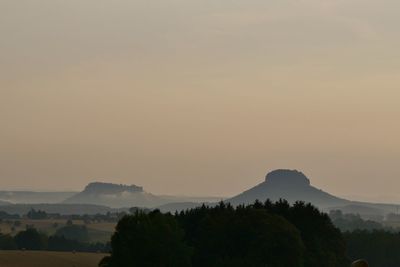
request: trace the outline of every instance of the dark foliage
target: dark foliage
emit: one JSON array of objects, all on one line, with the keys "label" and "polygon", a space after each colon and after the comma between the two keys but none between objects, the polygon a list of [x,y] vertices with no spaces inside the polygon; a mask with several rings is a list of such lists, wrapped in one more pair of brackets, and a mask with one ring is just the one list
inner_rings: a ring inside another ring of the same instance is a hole
[{"label": "dark foliage", "polygon": [[164,215],[158,211],[155,211],[147,214],[143,212],[136,212],[135,215],[126,216],[120,220],[117,226],[111,242],[112,248],[112,257],[104,260],[101,264],[105,266],[131,267],[135,266],[146,267],[160,266],[171,267],[190,266],[191,249],[183,242],[184,233],[172,215],[168,214]]},{"label": "dark foliage", "polygon": [[264,204],[264,208],[271,212],[282,216],[297,227],[296,228],[300,231],[302,239],[306,248],[305,255],[305,266],[310,267],[320,267],[322,262],[324,262],[324,267],[347,266],[349,262],[345,256],[346,246],[340,232],[332,223],[328,215],[321,212],[311,204],[306,204],[303,202],[296,202],[292,207],[285,200],[281,200],[273,204],[268,201]]},{"label": "dark foliage", "polygon": [[36,250],[45,250],[47,246],[47,237],[44,235],[40,233],[35,229],[34,228],[30,228],[28,229],[20,232],[16,235],[14,239],[16,244],[19,249]]},{"label": "dark foliage", "polygon": [[192,262],[193,266],[260,266],[282,267],[303,266],[303,255],[304,247],[299,232],[295,227],[282,217],[268,213],[265,209],[259,209],[251,207],[239,207],[235,210],[232,206],[221,203],[220,205],[214,208],[210,208],[204,207],[179,214],[178,219],[186,231],[188,244],[196,249]]},{"label": "dark foliage", "polygon": [[370,231],[364,230],[357,230],[359,231],[347,232],[343,234],[347,244],[347,251],[349,258],[354,259],[363,258],[367,259],[371,266],[378,267],[400,267],[400,233],[394,233],[389,231],[379,230]]},{"label": "dark foliage", "polygon": [[256,202],[252,205],[235,208],[228,204],[221,203],[215,207],[202,207],[182,212],[173,216],[169,214],[162,214],[157,211],[146,214],[138,211],[134,215],[126,216],[119,222],[115,233],[112,238],[112,255],[103,259],[99,266],[106,267],[147,266],[233,266],[305,267],[340,267],[349,265],[345,252],[345,244],[340,232],[332,224],[328,216],[318,211],[315,207],[300,202],[290,206],[285,200],[274,203],[268,201],[264,203]]},{"label": "dark foliage", "polygon": [[17,245],[14,240],[12,236],[11,235],[1,234],[0,232],[0,250],[13,250],[17,249]]},{"label": "dark foliage", "polygon": [[47,217],[47,213],[44,211],[32,209],[27,213],[27,217],[30,219],[37,220],[46,219]]},{"label": "dark foliage", "polygon": [[0,234],[0,249],[5,250],[21,249],[30,250],[38,250],[61,251],[95,252],[110,252],[111,248],[110,243],[105,244],[101,243],[92,243],[82,242],[78,240],[68,239],[63,236],[58,236],[56,235],[48,237],[44,234],[39,232],[34,228],[30,228],[26,230],[19,232],[14,238],[9,235],[4,235]]},{"label": "dark foliage", "polygon": [[59,236],[60,237],[62,236],[69,240],[74,240],[82,242],[86,242],[89,240],[89,236],[88,229],[83,225],[75,225],[71,224],[58,229],[55,234],[55,236]]},{"label": "dark foliage", "polygon": [[1,220],[12,219],[18,219],[21,217],[17,214],[10,214],[4,211],[0,211],[0,218]]}]

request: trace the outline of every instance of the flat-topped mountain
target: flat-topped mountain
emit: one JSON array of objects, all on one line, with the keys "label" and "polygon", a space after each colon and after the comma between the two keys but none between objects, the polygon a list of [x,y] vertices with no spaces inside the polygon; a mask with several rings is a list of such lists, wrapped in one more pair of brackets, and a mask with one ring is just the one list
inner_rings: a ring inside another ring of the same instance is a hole
[{"label": "flat-topped mountain", "polygon": [[350,203],[350,201],[334,196],[319,189],[314,187],[310,183],[310,181],[303,173],[296,170],[276,170],[271,172],[266,175],[265,181],[250,189],[242,193],[227,200],[229,202],[235,205],[242,204],[248,204],[253,202],[256,200],[264,201],[268,199],[275,201],[281,199],[285,199],[290,202],[301,201],[310,202],[321,208],[325,208],[337,206],[342,206]]},{"label": "flat-topped mountain", "polygon": [[101,205],[113,208],[139,207],[154,208],[169,203],[182,202],[186,202],[188,201],[198,203],[215,201],[220,198],[203,197],[165,196],[155,195],[144,190],[143,187],[135,185],[127,185],[108,183],[94,182],[87,185],[82,191],[63,201],[63,203],[80,204],[90,204]]},{"label": "flat-topped mountain", "polygon": [[64,203],[85,204],[94,204],[107,206],[112,208],[129,207],[135,206],[142,207],[154,207],[162,204],[165,202],[161,198],[152,194],[145,192],[142,187],[134,185],[125,185],[108,183],[94,182],[87,185],[82,192],[80,192],[65,200]]},{"label": "flat-topped mountain", "polygon": [[265,180],[261,183],[225,201],[234,205],[247,204],[253,203],[255,200],[264,201],[268,199],[275,201],[280,199],[284,199],[291,203],[298,201],[302,201],[313,204],[322,210],[327,211],[336,209],[340,209],[344,212],[358,214],[367,218],[373,218],[383,216],[386,214],[396,212],[399,205],[391,204],[384,204],[353,201],[337,197],[313,186],[308,178],[303,173],[296,170],[279,169],[271,172],[267,174]]},{"label": "flat-topped mountain", "polygon": [[134,185],[127,185],[108,183],[97,182],[93,182],[93,183],[88,184],[85,188],[82,193],[91,194],[118,194],[126,192],[131,193],[143,192],[143,187],[138,186]]}]

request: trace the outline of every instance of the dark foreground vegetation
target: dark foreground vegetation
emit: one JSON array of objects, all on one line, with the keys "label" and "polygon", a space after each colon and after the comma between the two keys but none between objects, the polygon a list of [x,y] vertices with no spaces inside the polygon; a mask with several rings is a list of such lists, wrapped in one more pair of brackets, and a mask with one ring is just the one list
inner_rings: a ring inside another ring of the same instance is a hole
[{"label": "dark foreground vegetation", "polygon": [[[334,225],[340,229],[346,242],[347,250],[347,254],[350,259],[367,258],[371,266],[380,267],[400,267],[400,231],[399,227],[386,226],[380,222],[362,219],[358,214],[344,214],[340,211],[336,210],[337,211],[331,211],[329,215]],[[385,222],[398,222],[399,215],[395,214],[389,214],[386,218]]]},{"label": "dark foreground vegetation", "polygon": [[264,203],[257,202],[252,205],[235,207],[222,203],[215,207],[208,207],[204,206],[173,215],[165,214],[155,211],[149,213],[137,212],[133,215],[126,216],[120,220],[111,241],[112,255],[103,259],[99,266],[105,267],[158,266],[172,266],[176,267],[185,266],[228,266],[232,267],[239,266],[302,267],[337,267],[349,266],[350,262],[346,256],[345,242],[339,230],[335,228],[326,214],[320,212],[312,205],[299,202],[291,206],[285,200],[274,203],[268,201]]},{"label": "dark foreground vegetation", "polygon": [[357,231],[343,233],[343,235],[347,245],[347,252],[349,257],[353,259],[360,258],[366,258],[372,267],[400,267],[400,233],[397,233],[385,230],[374,230],[370,231],[366,230],[355,230]]},{"label": "dark foreground vegetation", "polygon": [[[132,209],[131,214],[121,218],[110,243],[89,243],[87,224],[73,224],[72,220],[68,220],[66,224],[53,230],[51,235],[46,235],[28,224],[26,230],[9,234],[0,234],[0,250],[36,250],[90,252],[112,252],[110,256],[103,259],[99,265],[103,267],[147,266],[174,267],[232,266],[307,267],[349,267],[351,261],[362,258],[367,259],[372,267],[400,267],[400,233],[398,228],[387,227],[380,223],[362,219],[359,215],[345,214],[335,211],[328,214],[322,213],[312,205],[299,202],[291,206],[285,200],[274,203],[268,201],[264,203],[256,202],[252,205],[235,207],[222,203],[214,207],[201,207],[174,214],[146,210]],[[30,217],[44,217],[42,212],[31,211]],[[97,216],[96,220],[103,221],[116,218],[109,216],[102,218]],[[13,215],[2,214],[14,219]],[[94,223],[94,218],[89,219]]]},{"label": "dark foreground vegetation", "polygon": [[29,228],[16,234],[15,236],[0,233],[0,250],[37,250],[60,251],[98,252],[109,252],[110,248],[109,244],[97,243],[90,243],[83,241],[86,234],[85,227],[72,225],[62,228],[53,235],[49,236],[39,232],[33,228]]}]

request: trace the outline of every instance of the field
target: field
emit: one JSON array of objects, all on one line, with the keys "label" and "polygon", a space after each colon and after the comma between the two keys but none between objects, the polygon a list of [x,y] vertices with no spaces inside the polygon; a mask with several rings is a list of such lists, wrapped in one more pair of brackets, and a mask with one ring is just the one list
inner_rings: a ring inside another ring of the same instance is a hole
[{"label": "field", "polygon": [[93,253],[83,253],[61,252],[33,251],[0,251],[0,266],[3,267],[71,267],[97,267],[100,260],[107,254]]},{"label": "field", "polygon": [[[9,234],[13,235],[21,231],[25,230],[28,225],[34,227],[39,231],[50,235],[54,234],[56,230],[66,225],[67,220],[57,220],[51,219],[37,220],[25,219],[11,220],[3,220],[0,224],[0,232],[4,234]],[[93,222],[88,224],[85,224],[89,232],[89,236],[90,242],[106,242],[110,240],[112,234],[113,234],[116,223],[100,222]],[[74,220],[73,223],[77,225],[82,225],[85,223],[81,220]],[[14,222],[18,222],[17,224]]]}]

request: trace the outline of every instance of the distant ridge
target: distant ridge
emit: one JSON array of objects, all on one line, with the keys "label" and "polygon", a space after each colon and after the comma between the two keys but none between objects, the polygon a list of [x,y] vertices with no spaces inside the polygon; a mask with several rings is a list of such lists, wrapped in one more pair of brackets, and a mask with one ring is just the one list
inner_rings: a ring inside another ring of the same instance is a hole
[{"label": "distant ridge", "polygon": [[[346,213],[351,213],[358,214],[367,219],[379,219],[389,213],[397,212],[400,207],[400,205],[390,204],[369,203],[365,202],[353,201],[334,196],[326,192],[311,185],[310,179],[300,171],[285,169],[280,169],[269,172],[266,176],[264,181],[257,185],[233,197],[223,200],[224,202],[229,203],[235,206],[243,204],[251,204],[258,200],[263,202],[267,200],[276,201],[282,199],[286,200],[290,203],[301,201],[312,204],[322,210],[326,212],[339,209]],[[185,210],[201,206],[203,204],[210,206],[214,206],[217,202],[205,201],[201,203],[197,202],[175,202],[161,205],[157,208],[164,212],[172,212]]]},{"label": "distant ridge", "polygon": [[267,199],[274,201],[281,199],[285,199],[290,202],[301,201],[310,202],[321,208],[327,208],[337,206],[342,206],[350,203],[350,201],[334,196],[319,189],[312,186],[309,179],[301,172],[294,170],[281,169],[270,172],[266,176],[265,181],[250,189],[225,201],[235,205],[252,203],[256,200],[264,201]]},{"label": "distant ridge", "polygon": [[395,204],[373,203],[353,201],[337,197],[326,192],[311,185],[310,179],[301,172],[296,170],[280,169],[271,172],[267,174],[263,182],[225,201],[234,205],[247,204],[253,203],[255,200],[264,201],[268,199],[276,202],[280,199],[284,199],[291,203],[298,201],[302,201],[312,204],[322,210],[327,212],[331,210],[341,210],[346,213],[358,214],[367,219],[382,219],[387,213],[396,213],[400,206]]},{"label": "distant ridge", "polygon": [[135,185],[125,185],[109,183],[94,182],[87,185],[82,192],[80,192],[65,200],[63,203],[84,204],[93,204],[107,206],[112,208],[133,207],[133,206],[140,207],[154,207],[164,203],[163,199],[152,194],[145,192],[142,187]]},{"label": "distant ridge", "polygon": [[90,204],[106,206],[112,208],[127,208],[131,207],[154,208],[171,203],[175,203],[190,202],[196,204],[196,203],[213,202],[221,198],[213,197],[197,197],[175,196],[165,196],[155,195],[144,190],[143,187],[135,185],[128,185],[108,183],[98,182],[91,182],[82,191],[64,200],[62,203],[75,204]]},{"label": "distant ridge", "polygon": [[[380,219],[389,213],[397,213],[400,208],[400,204],[372,203],[353,201],[337,197],[313,186],[309,178],[300,171],[285,169],[279,169],[268,173],[263,182],[231,198],[174,196],[156,195],[146,192],[141,186],[96,182],[90,183],[80,192],[40,192],[18,191],[0,191],[0,209],[11,213],[25,211],[31,207],[35,207],[53,212],[68,213],[73,211],[81,213],[90,213],[95,211],[100,213],[118,209],[119,210],[132,207],[149,208],[156,208],[166,212],[172,212],[184,210],[204,205],[212,206],[220,201],[229,202],[234,205],[251,204],[256,200],[263,201],[267,199],[274,201],[284,199],[292,203],[296,201],[303,201],[312,204],[326,212],[339,209],[346,213],[359,214],[365,218]],[[70,206],[63,206],[63,204],[74,204]]]}]

